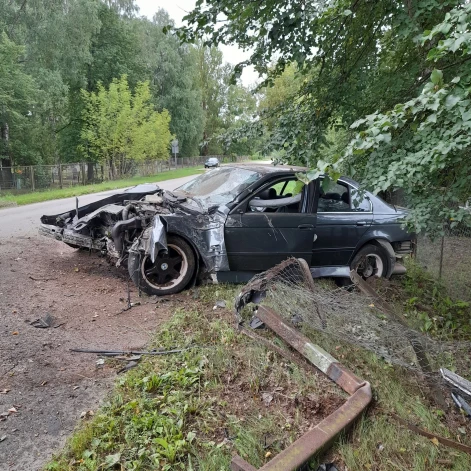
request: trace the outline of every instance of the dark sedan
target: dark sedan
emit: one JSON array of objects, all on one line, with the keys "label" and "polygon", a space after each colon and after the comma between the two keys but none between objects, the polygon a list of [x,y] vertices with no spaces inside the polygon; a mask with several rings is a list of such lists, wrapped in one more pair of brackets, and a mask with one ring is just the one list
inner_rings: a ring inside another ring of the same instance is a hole
[{"label": "dark sedan", "polygon": [[213,157],[206,159],[204,166],[205,164],[205,168],[215,168],[219,167],[220,163],[218,159],[219,158]]},{"label": "dark sedan", "polygon": [[326,186],[321,178],[305,185],[295,176],[306,169],[268,165],[234,165],[211,170],[172,192],[164,191],[153,185],[140,186],[98,202],[58,215],[41,217],[40,233],[53,237],[75,247],[99,250],[117,259],[119,265],[126,265],[134,282],[147,293],[161,295],[180,291],[200,278],[223,282],[242,282],[290,257],[302,258],[309,263],[313,276],[348,277],[352,268],[365,278],[373,276],[386,277],[406,271],[400,261],[403,256],[411,253],[414,237],[400,226],[407,211],[391,206],[378,197],[360,189],[358,184],[349,178],[342,178]]}]

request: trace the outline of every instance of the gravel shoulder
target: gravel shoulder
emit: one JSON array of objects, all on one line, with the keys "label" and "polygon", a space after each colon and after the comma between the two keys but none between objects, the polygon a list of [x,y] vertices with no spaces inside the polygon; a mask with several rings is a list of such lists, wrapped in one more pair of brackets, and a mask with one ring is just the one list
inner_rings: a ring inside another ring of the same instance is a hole
[{"label": "gravel shoulder", "polygon": [[[72,249],[59,242],[37,236],[0,239],[0,415],[0,443],[0,470],[39,470],[55,451],[61,447],[84,411],[95,410],[111,388],[117,371],[107,366],[97,367],[95,355],[69,352],[69,348],[130,349],[142,349],[149,341],[157,327],[171,315],[174,304],[178,302],[178,295],[165,304],[155,304],[151,298],[140,298],[141,305],[124,312],[127,294],[127,272],[114,266],[98,255]],[[29,324],[48,313],[54,317],[57,328],[36,328]],[[138,299],[138,294],[131,283],[131,295],[134,302]]]}]

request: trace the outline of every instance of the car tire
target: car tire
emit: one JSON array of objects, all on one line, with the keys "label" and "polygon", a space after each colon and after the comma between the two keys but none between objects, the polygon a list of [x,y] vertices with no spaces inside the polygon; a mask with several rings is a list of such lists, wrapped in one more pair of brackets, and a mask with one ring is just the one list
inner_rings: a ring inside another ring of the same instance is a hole
[{"label": "car tire", "polygon": [[349,268],[355,272],[364,279],[366,279],[374,276],[379,277],[385,277],[389,270],[389,258],[384,249],[373,244],[366,244],[355,255]]},{"label": "car tire", "polygon": [[167,236],[167,243],[168,250],[166,254],[159,254],[154,263],[151,260],[150,255],[141,253],[131,252],[128,259],[128,268],[129,274],[133,282],[144,292],[149,295],[163,296],[180,292],[188,285],[194,274],[196,265],[194,252],[188,243],[178,236]]}]

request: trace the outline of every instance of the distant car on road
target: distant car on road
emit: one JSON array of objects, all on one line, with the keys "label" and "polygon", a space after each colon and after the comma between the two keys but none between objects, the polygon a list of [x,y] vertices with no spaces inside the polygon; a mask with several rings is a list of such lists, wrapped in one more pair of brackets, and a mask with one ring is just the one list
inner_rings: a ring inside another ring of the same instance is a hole
[{"label": "distant car on road", "polygon": [[270,268],[289,257],[302,258],[309,264],[313,277],[348,277],[352,269],[365,279],[371,277],[387,277],[406,272],[401,258],[412,252],[415,236],[401,227],[408,210],[389,205],[377,196],[359,189],[359,184],[345,176],[327,186],[323,184],[323,177],[304,185],[296,176],[307,169],[281,166],[232,164],[206,172],[172,192],[165,191],[153,184],[139,185],[124,192],[61,214],[41,217],[40,233],[64,242],[70,246],[100,251],[117,260],[117,264],[127,266],[133,282],[148,294],[165,295],[178,292],[195,282],[197,278],[221,282],[246,282],[256,273]]},{"label": "distant car on road", "polygon": [[208,158],[205,163],[205,168],[215,168],[219,167],[220,163],[218,159],[219,158],[213,157],[209,158]]}]

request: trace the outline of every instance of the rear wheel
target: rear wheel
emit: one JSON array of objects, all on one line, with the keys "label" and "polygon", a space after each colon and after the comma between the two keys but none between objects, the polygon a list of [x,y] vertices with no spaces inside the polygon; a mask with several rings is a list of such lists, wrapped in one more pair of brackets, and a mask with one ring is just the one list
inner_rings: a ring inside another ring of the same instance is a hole
[{"label": "rear wheel", "polygon": [[353,270],[364,279],[376,276],[377,277],[385,277],[388,272],[389,261],[388,256],[382,248],[372,244],[367,244],[358,251],[353,260],[350,267]]},{"label": "rear wheel", "polygon": [[177,293],[181,291],[187,286],[193,275],[195,270],[195,257],[193,251],[187,242],[177,236],[168,236],[167,241],[167,253],[158,254],[154,264],[149,255],[140,253],[130,253],[128,261],[128,269],[130,276],[133,281],[141,290],[150,295],[167,295]]}]

